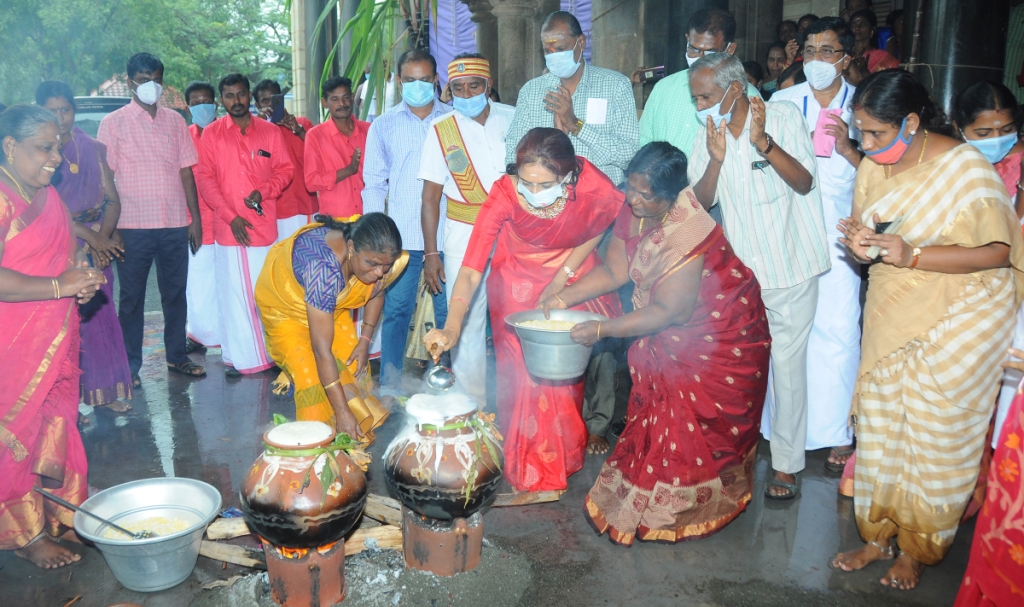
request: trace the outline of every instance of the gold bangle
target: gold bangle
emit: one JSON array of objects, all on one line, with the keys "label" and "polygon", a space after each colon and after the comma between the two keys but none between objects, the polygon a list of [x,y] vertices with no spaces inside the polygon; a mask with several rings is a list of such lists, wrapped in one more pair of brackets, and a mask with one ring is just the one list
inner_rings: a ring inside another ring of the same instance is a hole
[{"label": "gold bangle", "polygon": [[338,379],[328,384],[323,386],[323,388],[325,392],[331,388],[340,384],[341,380],[340,376]]},{"label": "gold bangle", "polygon": [[597,330],[597,340],[599,340],[601,339],[600,335],[601,329],[601,324],[602,324],[599,320]]},{"label": "gold bangle", "polygon": [[565,302],[561,299],[557,293],[553,294],[553,295],[556,299],[563,307],[564,309],[568,309],[568,307]]},{"label": "gold bangle", "polygon": [[52,283],[54,290],[54,299],[60,299],[60,293],[59,284],[56,278],[52,278]]}]

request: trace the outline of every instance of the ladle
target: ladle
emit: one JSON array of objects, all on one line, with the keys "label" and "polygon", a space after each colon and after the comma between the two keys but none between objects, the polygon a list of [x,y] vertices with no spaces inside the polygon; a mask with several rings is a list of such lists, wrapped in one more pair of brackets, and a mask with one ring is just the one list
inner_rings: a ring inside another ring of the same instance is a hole
[{"label": "ladle", "polygon": [[443,352],[439,357],[438,361],[434,362],[432,357],[428,363],[429,367],[424,375],[423,380],[424,384],[429,392],[440,393],[446,392],[455,384],[456,380],[455,374],[450,367],[450,352]]},{"label": "ladle", "polygon": [[125,534],[137,540],[148,539],[158,536],[150,531],[145,530],[138,532],[132,532],[101,517],[87,510],[79,508],[79,507],[38,487],[34,487],[35,491],[41,494],[46,498],[76,512],[80,512],[97,520],[120,532]]}]

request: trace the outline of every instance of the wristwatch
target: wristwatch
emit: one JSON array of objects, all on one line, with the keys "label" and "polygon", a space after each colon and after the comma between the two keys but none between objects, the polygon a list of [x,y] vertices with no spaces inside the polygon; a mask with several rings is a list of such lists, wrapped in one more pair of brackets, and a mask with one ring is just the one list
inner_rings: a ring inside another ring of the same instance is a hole
[{"label": "wristwatch", "polygon": [[565,272],[568,278],[572,279],[575,275],[575,272],[568,267],[569,266],[564,266],[563,269]]},{"label": "wristwatch", "polygon": [[583,120],[577,119],[573,129],[570,131],[573,135],[578,137],[581,131],[585,124]]},{"label": "wristwatch", "polygon": [[912,251],[912,263],[908,266],[912,269],[917,267],[922,251],[920,247],[914,247]]},{"label": "wristwatch", "polygon": [[768,142],[768,146],[766,148],[763,152],[754,145],[756,151],[761,157],[766,158],[769,153],[773,150],[775,145],[773,139],[771,135],[766,133],[765,135]]}]

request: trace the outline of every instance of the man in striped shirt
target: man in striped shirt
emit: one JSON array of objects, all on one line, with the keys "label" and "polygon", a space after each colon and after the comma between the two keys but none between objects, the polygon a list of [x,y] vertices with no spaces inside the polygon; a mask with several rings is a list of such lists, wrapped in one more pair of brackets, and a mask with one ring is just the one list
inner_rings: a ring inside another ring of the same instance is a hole
[{"label": "man in striped shirt", "polygon": [[724,231],[739,258],[752,270],[760,283],[772,338],[772,366],[776,404],[771,445],[773,474],[765,495],[770,499],[792,499],[796,494],[796,474],[804,467],[807,415],[807,346],[818,297],[818,276],[830,268],[821,198],[815,183],[816,162],[812,144],[799,109],[790,102],[772,103],[768,108],[760,98],[745,96],[746,75],[738,58],[723,53],[704,57],[690,66],[690,87],[702,124],[697,138],[706,145],[695,145],[688,171],[697,198],[705,208],[721,204]]}]

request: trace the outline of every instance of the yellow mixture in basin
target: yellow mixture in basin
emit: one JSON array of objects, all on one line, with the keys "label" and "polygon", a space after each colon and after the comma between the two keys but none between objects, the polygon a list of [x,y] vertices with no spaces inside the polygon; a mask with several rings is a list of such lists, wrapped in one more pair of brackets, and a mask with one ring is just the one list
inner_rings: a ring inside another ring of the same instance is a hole
[{"label": "yellow mixture in basin", "polygon": [[540,319],[536,320],[528,320],[517,323],[517,325],[525,328],[564,331],[570,331],[577,323],[576,321],[548,319]]},{"label": "yellow mixture in basin", "polygon": [[[144,531],[148,531],[156,536],[167,536],[187,529],[193,525],[184,519],[155,516],[133,522],[127,523],[116,523],[120,526],[134,533],[138,533]],[[113,528],[109,528],[104,532],[103,537],[108,539],[123,540],[133,539]]]}]

